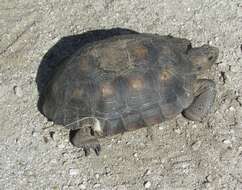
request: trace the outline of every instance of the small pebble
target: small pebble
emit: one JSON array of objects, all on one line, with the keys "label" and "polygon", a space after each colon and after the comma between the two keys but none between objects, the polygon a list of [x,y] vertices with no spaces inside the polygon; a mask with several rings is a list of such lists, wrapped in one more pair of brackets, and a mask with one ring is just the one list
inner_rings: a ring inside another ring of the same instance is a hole
[{"label": "small pebble", "polygon": [[111,175],[111,169],[107,167],[105,167],[105,174],[107,175]]},{"label": "small pebble", "polygon": [[65,146],[64,144],[60,144],[59,143],[58,148],[62,149],[66,147]]},{"label": "small pebble", "polygon": [[67,187],[66,185],[61,188],[64,190],[68,190],[68,185]]},{"label": "small pebble", "polygon": [[173,130],[175,131],[174,132],[180,135],[181,134],[181,130],[177,128]]},{"label": "small pebble", "polygon": [[198,150],[201,144],[201,141],[197,141],[193,142],[191,146],[192,146],[192,149],[196,151],[197,150]]},{"label": "small pebble", "polygon": [[193,127],[191,128],[197,128],[197,125],[195,124],[191,126]]},{"label": "small pebble", "polygon": [[239,147],[238,150],[238,155],[242,157],[242,147]]},{"label": "small pebble", "polygon": [[79,169],[72,168],[69,170],[69,174],[72,176],[75,176],[79,174],[80,170],[79,172]]},{"label": "small pebble", "polygon": [[147,169],[144,174],[145,175],[150,175],[151,173],[152,172],[148,169]]},{"label": "small pebble", "polygon": [[51,189],[54,190],[58,190],[60,189],[56,186],[55,186]]},{"label": "small pebble", "polygon": [[123,160],[123,158],[122,157],[118,157],[118,161],[122,162]]},{"label": "small pebble", "polygon": [[213,182],[211,181],[213,180],[211,175],[207,175],[209,176],[206,176],[206,180],[209,182]]},{"label": "small pebble", "polygon": [[126,186],[124,185],[118,185],[118,187],[117,185],[115,189],[118,190],[127,190]]},{"label": "small pebble", "polygon": [[96,188],[97,188],[101,186],[101,184],[97,183],[96,184],[95,183],[93,187]]},{"label": "small pebble", "polygon": [[96,179],[99,179],[100,177],[100,175],[96,173],[95,176]]},{"label": "small pebble", "polygon": [[21,88],[22,87],[16,86],[13,87],[14,93],[15,95],[19,97],[22,97],[23,96],[23,92]]},{"label": "small pebble", "polygon": [[158,128],[159,130],[163,130],[165,128],[163,126],[159,126]]},{"label": "small pebble", "polygon": [[52,121],[48,121],[48,119],[45,123],[46,127],[50,127],[54,125],[54,122]]},{"label": "small pebble", "polygon": [[238,65],[235,65],[231,66],[230,70],[233,72],[235,72],[235,73],[239,71],[240,70],[240,66]]},{"label": "small pebble", "polygon": [[38,134],[34,129],[31,133],[33,137],[37,137],[38,135]]},{"label": "small pebble", "polygon": [[225,144],[231,144],[231,141],[227,139],[225,139],[221,141]]},{"label": "small pebble", "polygon": [[44,142],[47,143],[48,143],[48,138],[44,136],[43,139]]},{"label": "small pebble", "polygon": [[138,154],[136,153],[133,154],[134,157],[138,157]]},{"label": "small pebble", "polygon": [[83,184],[80,184],[79,186],[80,190],[85,190],[86,188],[87,187]]},{"label": "small pebble", "polygon": [[53,139],[54,141],[54,136],[55,132],[54,131],[50,131],[49,134],[52,140]]},{"label": "small pebble", "polygon": [[144,185],[145,189],[149,189],[151,186],[151,182],[150,181],[146,181],[145,183],[144,181]]}]

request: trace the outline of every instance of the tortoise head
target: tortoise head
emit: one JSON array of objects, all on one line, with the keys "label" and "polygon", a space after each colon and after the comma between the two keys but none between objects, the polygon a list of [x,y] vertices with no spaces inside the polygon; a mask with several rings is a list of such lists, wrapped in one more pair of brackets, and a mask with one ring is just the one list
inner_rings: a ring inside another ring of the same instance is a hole
[{"label": "tortoise head", "polygon": [[195,48],[191,48],[188,52],[188,54],[189,58],[194,66],[195,73],[196,72],[203,72],[206,70],[210,69],[212,65],[216,62],[217,58],[218,58],[219,52],[218,48],[211,46],[207,45],[203,45],[203,46]]}]

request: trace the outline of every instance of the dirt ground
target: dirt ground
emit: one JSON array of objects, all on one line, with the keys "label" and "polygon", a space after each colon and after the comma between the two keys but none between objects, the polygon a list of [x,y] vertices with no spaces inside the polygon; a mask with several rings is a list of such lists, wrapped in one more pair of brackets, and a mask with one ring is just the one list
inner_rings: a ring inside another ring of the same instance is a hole
[{"label": "dirt ground", "polygon": [[[125,0],[86,1],[70,0],[15,0],[11,1],[0,0],[0,119],[1,123],[0,132],[0,189],[47,189],[56,190],[63,189],[132,190],[147,189],[170,190],[231,189],[242,190],[242,60],[242,53],[240,47],[242,43],[242,0],[180,0],[176,1],[164,0],[131,1]],[[191,122],[180,116],[153,129],[153,139],[148,138],[145,129],[101,140],[102,152],[98,158],[94,153],[87,158],[82,151],[72,146],[68,140],[68,131],[60,126],[55,126],[39,113],[37,108],[38,92],[35,80],[39,65],[46,52],[64,36],[79,34],[92,29],[106,29],[115,27],[127,28],[141,32],[156,33],[164,35],[169,34],[190,39],[195,47],[207,43],[217,46],[220,50],[218,62],[209,73],[210,78],[214,79],[217,85],[217,96],[213,112],[207,118],[203,123]]]}]

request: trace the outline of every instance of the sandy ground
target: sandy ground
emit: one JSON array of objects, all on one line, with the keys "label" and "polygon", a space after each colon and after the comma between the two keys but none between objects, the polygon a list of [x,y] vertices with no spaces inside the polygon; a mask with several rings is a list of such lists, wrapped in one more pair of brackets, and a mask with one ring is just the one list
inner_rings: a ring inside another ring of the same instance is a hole
[{"label": "sandy ground", "polygon": [[[214,189],[242,189],[242,63],[240,46],[242,43],[242,0],[185,0],[174,1],[166,0],[148,1],[109,0],[103,1],[53,0],[49,1],[41,0],[20,0],[10,1],[0,0],[0,119],[1,123],[0,132],[0,189],[100,189],[104,190],[171,189],[187,190]],[[68,141],[68,131],[60,126],[55,126],[39,113],[37,108],[38,92],[35,80],[39,65],[46,52],[64,36],[74,35],[93,29],[119,27],[128,28],[141,32],[164,34],[171,34],[175,36],[188,38],[197,46],[207,42],[220,48],[219,60],[210,73],[210,78],[214,79],[217,85],[217,96],[214,109],[204,123],[191,122],[180,116],[155,128],[153,132],[153,140],[147,137],[147,133],[145,129],[101,140],[102,151],[99,157],[92,154],[86,158],[83,152],[72,146]]]}]

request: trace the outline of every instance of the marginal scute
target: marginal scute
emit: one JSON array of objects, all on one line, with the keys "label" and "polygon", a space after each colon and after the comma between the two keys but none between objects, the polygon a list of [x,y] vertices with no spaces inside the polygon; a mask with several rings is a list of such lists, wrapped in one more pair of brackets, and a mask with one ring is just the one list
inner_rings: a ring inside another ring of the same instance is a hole
[{"label": "marginal scute", "polygon": [[88,58],[85,56],[81,56],[80,59],[80,68],[81,72],[88,72],[89,71],[91,67],[90,68],[90,63],[88,62]]},{"label": "marginal scute", "polygon": [[83,89],[77,88],[73,90],[72,95],[73,98],[77,98],[75,97],[80,98],[81,97],[83,93]]},{"label": "marginal scute", "polygon": [[160,115],[156,115],[158,116],[152,116],[144,119],[144,120],[146,124],[146,125],[151,126],[162,122]]}]

